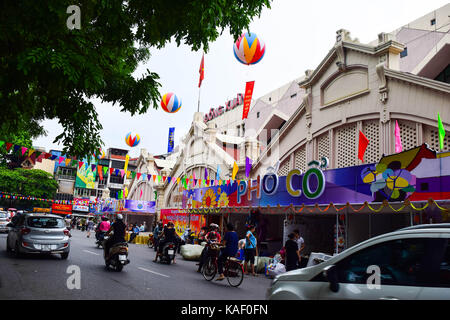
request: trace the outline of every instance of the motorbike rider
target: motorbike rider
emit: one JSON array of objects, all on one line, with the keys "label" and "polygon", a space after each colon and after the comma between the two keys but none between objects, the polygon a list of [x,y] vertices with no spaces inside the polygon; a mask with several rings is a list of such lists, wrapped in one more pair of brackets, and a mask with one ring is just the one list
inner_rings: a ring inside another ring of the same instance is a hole
[{"label": "motorbike rider", "polygon": [[177,243],[177,239],[175,227],[173,222],[169,221],[165,227],[163,229],[161,234],[162,234],[159,238],[159,243],[157,252],[155,257],[154,262],[158,262],[157,261],[158,256],[162,256],[162,251],[165,244],[169,242],[173,242],[175,244]]},{"label": "motorbike rider", "polygon": [[110,223],[107,217],[106,216],[102,216],[101,219],[101,221],[96,228],[96,239],[100,241],[102,241],[105,233],[110,229]]},{"label": "motorbike rider", "polygon": [[107,258],[109,254],[109,249],[115,244],[120,243],[124,243],[125,241],[126,226],[123,221],[123,217],[122,214],[117,214],[115,222],[111,225],[109,229],[104,236],[108,236],[113,232],[112,236],[106,241],[105,240],[104,249],[104,257]]},{"label": "motorbike rider", "polygon": [[158,222],[153,232],[154,249],[156,252],[158,248],[160,235],[163,229],[163,225],[162,222]]},{"label": "motorbike rider", "polygon": [[[210,231],[206,234],[205,239],[205,240],[208,244],[215,243],[220,243],[221,239],[220,234],[218,231],[219,230],[219,226],[217,224],[213,223],[211,224],[210,225]],[[206,261],[208,254],[209,247],[206,244],[204,248],[202,251],[198,268],[197,272],[201,272],[202,267]]]}]

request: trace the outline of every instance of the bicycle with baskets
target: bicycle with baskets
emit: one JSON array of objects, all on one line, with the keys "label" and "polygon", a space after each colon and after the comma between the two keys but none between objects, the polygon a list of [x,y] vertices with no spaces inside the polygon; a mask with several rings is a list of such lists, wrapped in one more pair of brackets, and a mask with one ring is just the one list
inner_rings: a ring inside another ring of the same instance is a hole
[{"label": "bicycle with baskets", "polygon": [[[224,264],[224,274],[230,286],[234,287],[238,287],[242,283],[244,276],[244,270],[242,265],[239,260],[233,257],[228,257]],[[209,251],[208,257],[205,263],[202,268],[202,274],[205,280],[209,281],[213,280],[216,275],[218,271],[218,258],[220,251],[223,247],[216,244],[208,244],[209,248],[208,253]]]}]

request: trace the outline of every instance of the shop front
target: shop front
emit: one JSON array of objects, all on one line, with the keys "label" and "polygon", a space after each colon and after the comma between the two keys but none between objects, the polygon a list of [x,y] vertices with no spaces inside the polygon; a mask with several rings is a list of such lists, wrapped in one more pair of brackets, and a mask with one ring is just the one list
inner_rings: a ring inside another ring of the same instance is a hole
[{"label": "shop front", "polygon": [[[321,252],[333,254],[377,235],[420,223],[434,223],[448,221],[450,198],[450,157],[438,154],[424,145],[396,154],[382,157],[379,163],[327,170],[327,158],[310,162],[305,173],[293,168],[286,176],[279,176],[273,172],[268,172],[262,177],[250,180],[222,181],[217,185],[184,191],[182,207],[193,213],[206,215],[208,222],[218,218],[222,227],[224,221],[234,222],[240,236],[244,235],[246,224],[257,224],[257,237],[261,245],[271,254],[277,252],[283,245],[289,232],[298,229],[305,241],[305,254],[312,252]],[[259,213],[249,214],[257,209]]]}]

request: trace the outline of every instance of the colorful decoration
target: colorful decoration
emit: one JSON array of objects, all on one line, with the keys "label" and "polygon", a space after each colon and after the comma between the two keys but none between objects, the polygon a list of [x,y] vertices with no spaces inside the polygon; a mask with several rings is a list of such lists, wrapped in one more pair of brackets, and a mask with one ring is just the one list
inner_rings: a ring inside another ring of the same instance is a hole
[{"label": "colorful decoration", "polygon": [[170,113],[174,113],[180,110],[182,104],[181,99],[180,99],[173,93],[166,93],[163,97],[161,101],[161,106],[164,111]]},{"label": "colorful decoration", "polygon": [[131,147],[136,147],[140,142],[140,137],[137,133],[131,132],[130,132],[126,135],[125,140],[126,144]]},{"label": "colorful decoration", "polygon": [[101,149],[99,150],[98,159],[104,159],[106,156],[105,152]]},{"label": "colorful decoration", "polygon": [[258,63],[263,57],[265,53],[265,45],[263,41],[254,33],[243,33],[237,40],[234,45],[234,54],[237,60],[242,63],[247,65],[254,64]]}]

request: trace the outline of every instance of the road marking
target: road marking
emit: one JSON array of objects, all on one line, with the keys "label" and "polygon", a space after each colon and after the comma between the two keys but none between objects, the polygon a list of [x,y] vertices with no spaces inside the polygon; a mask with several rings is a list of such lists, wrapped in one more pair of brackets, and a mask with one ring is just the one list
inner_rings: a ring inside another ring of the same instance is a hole
[{"label": "road marking", "polygon": [[85,252],[95,255],[100,255],[100,254],[86,250],[82,250]]},{"label": "road marking", "polygon": [[148,272],[152,273],[165,277],[169,278],[170,276],[165,275],[151,270],[145,268],[139,267],[138,268],[138,269]]}]

